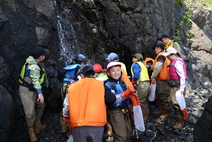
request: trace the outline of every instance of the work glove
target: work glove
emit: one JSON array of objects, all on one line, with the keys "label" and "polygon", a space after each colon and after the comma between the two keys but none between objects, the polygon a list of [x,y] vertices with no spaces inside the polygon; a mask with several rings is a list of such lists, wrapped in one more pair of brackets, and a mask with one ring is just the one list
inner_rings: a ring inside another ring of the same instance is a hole
[{"label": "work glove", "polygon": [[183,119],[185,120],[189,120],[188,119],[190,115],[188,112],[186,108],[185,107],[182,111],[183,115]]},{"label": "work glove", "polygon": [[133,78],[132,81],[133,87],[136,83],[136,82]]},{"label": "work glove", "polygon": [[132,92],[134,93],[130,93],[129,96],[129,97],[131,101],[132,106],[136,106],[140,105],[140,103],[137,97],[136,93]]},{"label": "work glove", "polygon": [[63,119],[64,121],[69,123],[70,121],[70,117],[64,117],[63,115]]},{"label": "work glove", "polygon": [[150,83],[151,84],[156,84],[156,82],[155,78],[151,78]]},{"label": "work glove", "polygon": [[133,86],[130,86],[126,89],[128,90],[123,91],[125,92],[120,93],[121,97],[125,99],[126,99],[129,94],[135,92],[136,92],[136,91]]}]

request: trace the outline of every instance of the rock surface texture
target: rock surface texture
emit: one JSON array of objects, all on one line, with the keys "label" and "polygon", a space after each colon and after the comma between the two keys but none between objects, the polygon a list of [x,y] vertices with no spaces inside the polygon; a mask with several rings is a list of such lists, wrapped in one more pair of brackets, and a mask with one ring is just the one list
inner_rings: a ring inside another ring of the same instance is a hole
[{"label": "rock surface texture", "polygon": [[[188,29],[184,24],[179,36],[181,40],[181,53],[186,62],[189,79],[186,96],[189,111],[192,115],[182,130],[172,130],[171,126],[176,119],[165,120],[165,125],[154,125],[154,115],[146,122],[147,131],[140,134],[144,141],[200,141],[204,135],[206,140],[211,136],[212,113],[211,108],[212,98],[208,99],[211,94],[212,69],[212,13],[211,8],[204,8],[195,4],[179,5],[173,0],[168,3],[164,0],[154,0],[150,1],[146,0],[44,0],[1,0],[0,3],[0,103],[0,118],[1,122],[0,129],[0,140],[4,142],[19,141],[24,142],[29,140],[24,114],[18,91],[19,86],[18,79],[21,68],[33,47],[38,44],[50,50],[50,55],[46,56],[45,63],[50,84],[48,88],[44,88],[46,108],[43,117],[43,122],[47,124],[46,130],[37,137],[42,141],[66,141],[68,133],[64,134],[60,133],[59,117],[59,113],[62,107],[60,95],[60,90],[64,72],[62,68],[70,63],[75,55],[80,53],[84,54],[90,64],[101,63],[105,69],[107,63],[106,58],[108,53],[115,52],[120,56],[120,60],[125,63],[130,73],[131,59],[131,54],[139,52],[148,57],[155,58],[152,48],[156,40],[161,34],[166,33],[173,37],[177,26],[187,8],[193,8],[192,28]],[[188,34],[189,29],[193,32],[193,36],[191,41]],[[155,109],[153,104],[152,111]],[[194,140],[193,137],[193,128],[194,130]],[[170,135],[166,134],[170,131]]]}]

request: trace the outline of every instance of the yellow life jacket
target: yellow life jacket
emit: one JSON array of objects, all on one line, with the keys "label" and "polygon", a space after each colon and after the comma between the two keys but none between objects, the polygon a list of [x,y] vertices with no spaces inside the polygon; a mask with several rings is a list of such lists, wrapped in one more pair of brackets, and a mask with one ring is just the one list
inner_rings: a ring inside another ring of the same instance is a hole
[{"label": "yellow life jacket", "polygon": [[[27,61],[23,66],[20,73],[19,82],[20,83],[23,85],[23,84],[27,82],[24,81],[25,70],[26,72],[26,66],[28,65]],[[39,66],[41,70],[40,71],[40,84],[43,84],[44,82],[46,73],[44,68],[42,68],[38,63],[38,67]]]},{"label": "yellow life jacket", "polygon": [[[140,81],[149,81],[149,77],[147,67],[140,61],[136,62],[133,64],[138,64],[141,68],[142,69],[140,73]],[[132,77],[134,77],[134,73],[131,65],[131,69]]]},{"label": "yellow life jacket", "polygon": [[173,47],[173,42],[174,41],[170,40],[165,44],[164,49],[165,47],[165,51],[166,50],[171,47]]}]

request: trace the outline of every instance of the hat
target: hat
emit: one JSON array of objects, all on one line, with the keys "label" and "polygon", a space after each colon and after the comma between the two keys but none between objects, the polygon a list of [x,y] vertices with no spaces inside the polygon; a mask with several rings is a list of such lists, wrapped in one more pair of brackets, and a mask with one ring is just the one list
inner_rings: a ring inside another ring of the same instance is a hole
[{"label": "hat", "polygon": [[94,64],[93,66],[96,73],[97,71],[97,73],[102,71],[102,66],[99,64]]},{"label": "hat", "polygon": [[80,72],[80,73],[84,74],[88,73],[95,74],[94,67],[90,64],[86,64],[82,66],[81,65]]},{"label": "hat", "polygon": [[173,47],[169,47],[171,48],[168,48],[164,54],[161,55],[167,56],[171,54],[177,54],[177,52]]},{"label": "hat", "polygon": [[160,38],[159,37],[160,41],[162,38],[170,38],[168,34],[162,34]]},{"label": "hat", "polygon": [[111,69],[112,67],[117,66],[121,67],[121,64],[118,62],[110,62],[107,66],[107,71]]},{"label": "hat", "polygon": [[153,48],[154,50],[156,47],[160,47],[163,51],[164,49],[164,43],[162,41],[158,40],[155,44]]},{"label": "hat", "polygon": [[143,55],[139,53],[137,53],[133,55],[131,55],[139,60],[143,60]]},{"label": "hat", "polygon": [[110,53],[106,59],[109,61],[119,60],[119,58],[117,54],[115,53]]},{"label": "hat", "polygon": [[44,48],[40,46],[37,46],[32,49],[32,53],[33,57],[37,58],[42,55],[48,55],[49,54],[49,50],[48,49],[44,49]]},{"label": "hat", "polygon": [[74,60],[77,61],[75,60],[86,62],[86,57],[84,55],[80,54],[79,54],[75,56]]}]

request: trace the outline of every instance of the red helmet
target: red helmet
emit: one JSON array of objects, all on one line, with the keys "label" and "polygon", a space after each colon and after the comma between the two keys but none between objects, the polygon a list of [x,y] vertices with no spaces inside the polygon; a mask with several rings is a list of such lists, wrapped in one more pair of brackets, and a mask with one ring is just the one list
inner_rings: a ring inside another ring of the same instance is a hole
[{"label": "red helmet", "polygon": [[102,66],[99,64],[94,64],[93,66],[96,73],[97,71],[97,73],[102,71]]}]

